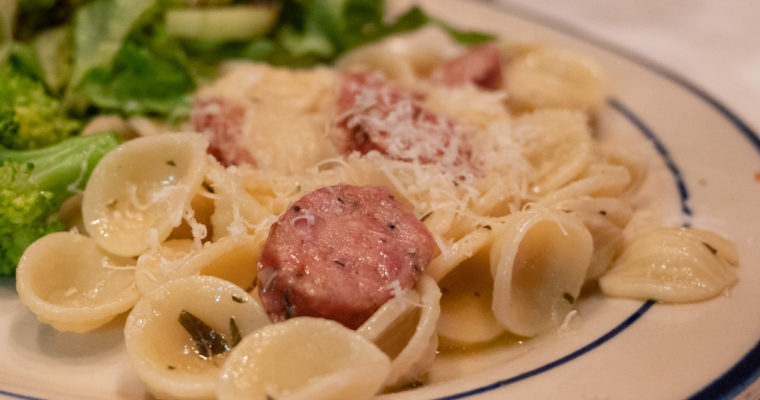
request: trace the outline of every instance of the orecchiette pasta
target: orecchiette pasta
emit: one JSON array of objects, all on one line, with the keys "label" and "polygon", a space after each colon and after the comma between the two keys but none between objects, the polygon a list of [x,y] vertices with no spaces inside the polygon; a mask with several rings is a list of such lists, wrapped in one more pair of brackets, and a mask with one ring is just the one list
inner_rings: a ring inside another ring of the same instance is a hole
[{"label": "orecchiette pasta", "polygon": [[560,325],[567,314],[571,311],[583,285],[593,250],[591,234],[576,217],[558,211],[536,208],[511,215],[498,240],[492,244],[490,255],[490,266],[494,280],[492,309],[497,320],[507,329],[516,334],[529,337],[552,330]]},{"label": "orecchiette pasta", "polygon": [[600,108],[605,99],[606,91],[601,72],[596,64],[584,56],[565,49],[546,48],[525,49],[506,68],[506,80],[508,89],[512,96],[511,101],[520,109],[552,108],[557,107],[590,110]]},{"label": "orecchiette pasta", "polygon": [[261,241],[245,234],[241,234],[237,236],[226,236],[215,242],[207,244],[199,248],[189,239],[171,240],[164,243],[159,247],[142,254],[138,259],[135,271],[137,286],[141,293],[146,294],[163,283],[174,278],[199,274],[216,276],[231,282],[243,288],[252,289],[256,275],[255,263],[251,260],[257,260],[260,249]]},{"label": "orecchiette pasta", "polygon": [[[127,353],[137,373],[155,396],[162,398],[189,399],[204,399],[213,398],[217,385],[217,378],[227,353],[241,337],[247,335],[268,324],[268,319],[260,304],[237,285],[215,277],[207,276],[191,276],[172,280],[145,294],[138,302],[128,317],[125,328],[125,340]],[[190,313],[192,321],[189,327],[182,323],[184,313]],[[202,335],[204,328],[213,330],[214,334]]]},{"label": "orecchiette pasta", "polygon": [[62,331],[86,332],[105,324],[117,315],[130,309],[138,299],[134,276],[134,263],[132,259],[108,254],[97,247],[91,238],[72,232],[60,232],[43,237],[27,249],[18,266],[16,281],[20,300],[32,310],[40,321],[45,322]]},{"label": "orecchiette pasta", "polygon": [[460,345],[468,345],[487,342],[495,338],[504,332],[505,328],[497,321],[491,309],[492,304],[493,280],[488,263],[488,252],[484,248],[472,257],[460,264],[440,282],[443,293],[441,301],[441,315],[438,322],[438,334],[444,339],[453,344]]},{"label": "orecchiette pasta", "polygon": [[254,332],[248,336],[232,351],[223,369],[217,394],[219,399],[262,399],[281,398],[305,400],[330,399],[364,399],[372,397],[379,389],[390,372],[390,360],[381,350],[355,332],[333,321],[308,317],[299,317],[288,321],[268,326]]},{"label": "orecchiette pasta", "polygon": [[125,256],[136,256],[166,239],[174,228],[180,225],[184,211],[188,206],[194,194],[200,187],[206,160],[207,141],[197,135],[176,133],[140,138],[127,142],[103,158],[93,172],[86,187],[82,206],[84,222],[88,233],[99,246],[112,253]]},{"label": "orecchiette pasta", "polygon": [[537,192],[544,193],[562,186],[581,173],[589,163],[592,149],[592,143],[586,115],[580,112],[565,110],[547,110],[535,112],[521,117],[516,120],[512,128],[521,139],[527,159],[536,170],[536,179],[533,190]]},{"label": "orecchiette pasta", "polygon": [[738,256],[734,247],[729,241],[713,233],[693,228],[660,228],[640,233],[630,241],[610,272],[600,279],[599,284],[603,291],[609,295],[651,299],[669,302],[695,302],[715,297],[724,291],[736,281],[736,266],[738,262]]}]

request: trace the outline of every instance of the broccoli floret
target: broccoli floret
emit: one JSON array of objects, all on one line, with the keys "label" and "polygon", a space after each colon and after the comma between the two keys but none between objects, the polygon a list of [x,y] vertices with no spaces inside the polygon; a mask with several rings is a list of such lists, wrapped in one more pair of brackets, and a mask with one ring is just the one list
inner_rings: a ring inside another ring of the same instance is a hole
[{"label": "broccoli floret", "polygon": [[59,142],[74,135],[82,126],[79,121],[67,118],[61,114],[60,102],[47,94],[43,84],[8,68],[0,69],[0,145],[10,149],[23,150],[42,148]]},{"label": "broccoli floret", "polygon": [[98,134],[68,139],[50,147],[34,150],[19,151],[0,148],[0,274],[13,276],[18,262],[24,251],[32,242],[48,233],[62,230],[63,226],[57,218],[56,214],[63,202],[77,191],[83,189],[93,168],[104,155],[120,143],[119,135],[111,131]]}]

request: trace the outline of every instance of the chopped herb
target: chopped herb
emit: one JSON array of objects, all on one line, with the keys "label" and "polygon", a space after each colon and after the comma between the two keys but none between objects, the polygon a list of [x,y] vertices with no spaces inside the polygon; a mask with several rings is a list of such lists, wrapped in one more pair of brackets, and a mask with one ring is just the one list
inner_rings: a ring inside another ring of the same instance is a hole
[{"label": "chopped herb", "polygon": [[393,230],[397,227],[396,226],[395,224],[389,224],[388,227],[389,228],[392,230]]},{"label": "chopped herb", "polygon": [[702,242],[705,247],[714,255],[718,252],[716,248],[712,247],[712,246],[705,242]]},{"label": "chopped herb", "polygon": [[566,292],[564,294],[563,292],[563,297],[568,303],[573,304],[575,303],[575,298],[570,294]]},{"label": "chopped herb", "polygon": [[334,260],[334,263],[342,267],[345,267],[346,266],[345,263],[341,262],[337,260]]},{"label": "chopped herb", "polygon": [[482,225],[478,227],[488,230],[492,230],[492,229],[491,225],[485,224],[487,225]]},{"label": "chopped herb", "polygon": [[168,165],[174,167],[176,167],[176,163],[172,160],[169,160],[165,163]]},{"label": "chopped herb", "polygon": [[572,211],[568,209],[562,209],[560,210],[566,213],[571,213]]},{"label": "chopped herb", "polygon": [[230,329],[230,347],[234,347],[238,344],[239,344],[242,338],[240,332],[234,319],[234,318],[231,317],[229,321]]},{"label": "chopped herb", "polygon": [[293,209],[295,212],[299,212],[301,210],[300,206],[296,205],[293,208]]},{"label": "chopped herb", "polygon": [[244,298],[239,297],[235,295],[232,295],[232,300],[238,303],[244,303],[246,302]]},{"label": "chopped herb", "polygon": [[406,390],[411,389],[418,388],[424,385],[424,382],[423,382],[419,380],[415,380],[403,386],[402,389]]},{"label": "chopped herb", "polygon": [[170,370],[175,370],[176,368],[175,366],[171,365],[167,365],[167,369]]},{"label": "chopped herb", "polygon": [[599,213],[600,215],[605,216],[607,215],[607,212],[604,210],[600,210]]},{"label": "chopped herb", "polygon": [[204,181],[202,183],[202,187],[208,192],[214,194],[215,192],[215,191],[212,186],[208,182]]},{"label": "chopped herb", "polygon": [[427,213],[420,218],[420,221],[423,222],[429,217],[433,214],[433,211],[431,211]]},{"label": "chopped herb", "polygon": [[230,347],[224,339],[208,325],[197,317],[183,309],[179,315],[178,319],[180,323],[191,336],[197,348],[198,353],[201,357],[205,358],[231,350]]}]

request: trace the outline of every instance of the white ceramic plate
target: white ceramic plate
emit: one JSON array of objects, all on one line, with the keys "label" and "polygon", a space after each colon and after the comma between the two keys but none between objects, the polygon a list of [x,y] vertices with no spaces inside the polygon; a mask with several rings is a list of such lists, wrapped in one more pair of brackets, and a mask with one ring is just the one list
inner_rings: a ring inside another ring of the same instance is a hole
[{"label": "white ceramic plate", "polygon": [[[605,140],[625,141],[633,150],[650,156],[655,181],[662,185],[655,198],[662,205],[664,218],[675,225],[685,223],[719,232],[736,243],[740,256],[739,282],[728,295],[704,303],[685,305],[662,305],[590,295],[580,303],[579,316],[567,330],[516,346],[441,358],[431,375],[437,382],[415,390],[387,396],[396,399],[524,398],[539,399],[676,399],[758,398],[750,385],[760,374],[760,268],[760,211],[755,207],[760,197],[760,139],[756,133],[712,97],[675,74],[593,38],[579,38],[572,33],[560,33],[547,26],[517,18],[490,7],[453,0],[426,1],[425,9],[462,27],[495,32],[506,37],[530,40],[576,49],[596,59],[606,69],[613,93],[598,123]],[[142,384],[131,371],[124,350],[120,320],[89,335],[59,333],[38,321],[17,299],[14,280],[4,279],[0,281],[0,397],[23,399],[129,399],[146,397]]]}]

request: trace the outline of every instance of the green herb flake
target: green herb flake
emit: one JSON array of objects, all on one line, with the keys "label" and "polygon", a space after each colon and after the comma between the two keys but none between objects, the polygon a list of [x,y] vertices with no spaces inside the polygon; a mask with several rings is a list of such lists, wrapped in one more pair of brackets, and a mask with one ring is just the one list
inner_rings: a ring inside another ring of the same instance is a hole
[{"label": "green herb flake", "polygon": [[211,185],[211,184],[205,181],[202,182],[202,187],[208,192],[212,194],[216,193],[215,192],[214,188]]},{"label": "green herb flake", "polygon": [[232,295],[232,300],[237,303],[246,303],[245,299],[237,296],[236,295]]},{"label": "green herb flake", "polygon": [[230,347],[224,339],[215,331],[211,327],[194,315],[183,309],[179,315],[178,320],[192,338],[196,346],[199,355],[204,358],[208,358],[214,355],[229,351]]},{"label": "green herb flake", "polygon": [[423,222],[433,214],[433,211],[431,211],[427,213],[420,218],[420,221]]},{"label": "green herb flake", "polygon": [[171,365],[167,365],[167,369],[170,370],[175,370],[176,368],[175,366]]},{"label": "green herb flake", "polygon": [[568,303],[573,304],[575,303],[575,298],[570,294],[566,292],[564,293],[563,294],[563,299],[565,299]]},{"label": "green herb flake", "polygon": [[714,255],[716,255],[718,251],[716,251],[718,250],[709,244],[705,242],[702,242],[705,247]]},{"label": "green herb flake", "polygon": [[239,330],[234,318],[232,316],[229,320],[230,330],[230,347],[234,347],[241,342],[242,337]]}]

